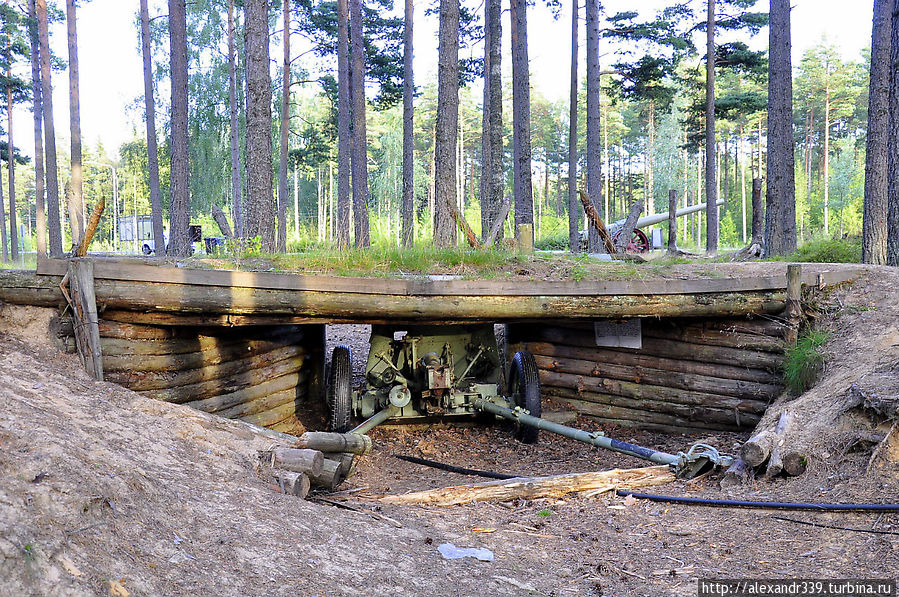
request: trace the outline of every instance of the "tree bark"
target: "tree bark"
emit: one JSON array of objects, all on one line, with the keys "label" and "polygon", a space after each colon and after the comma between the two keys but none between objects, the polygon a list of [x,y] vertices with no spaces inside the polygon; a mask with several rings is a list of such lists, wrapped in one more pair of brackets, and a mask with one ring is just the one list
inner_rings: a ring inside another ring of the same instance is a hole
[{"label": "tree bark", "polygon": [[577,124],[578,118],[577,101],[579,88],[578,77],[578,10],[579,0],[572,0],[571,69],[569,99],[568,172],[568,213],[569,235],[569,252],[578,254],[581,250],[580,245],[579,217],[580,211],[578,204],[577,185],[578,178],[577,157]]},{"label": "tree bark", "polygon": [[889,156],[888,175],[889,184],[888,195],[888,227],[887,250],[887,264],[894,266],[899,266],[899,71],[899,25],[899,0],[894,0],[892,11],[890,66],[889,114],[888,152]]},{"label": "tree bark", "polygon": [[155,101],[152,70],[148,6],[147,0],[141,0],[140,5],[141,31],[146,122],[148,157],[148,165],[152,226],[157,259],[163,259],[166,253],[159,176],[159,169],[155,117]]},{"label": "tree bark", "polygon": [[[8,159],[9,217],[9,223],[10,233],[9,237],[10,247],[10,254],[13,261],[17,260],[19,256],[18,245],[18,238],[16,206],[15,181],[15,151],[13,125],[14,120],[13,115],[13,109],[12,88],[8,86],[7,91],[8,139]],[[11,74],[8,69],[6,77],[11,78]]]},{"label": "tree bark", "polygon": [[[600,35],[599,14],[602,8],[597,0],[587,0],[585,7],[586,15],[586,41],[587,93],[586,97],[587,123],[587,171],[586,176],[587,196],[598,213],[602,207],[601,187],[602,181],[602,168],[600,148],[602,144],[601,115],[601,76],[599,58],[599,39]],[[596,231],[588,227],[588,252],[602,252],[603,246]],[[607,221],[611,216],[607,213],[602,213]]]},{"label": "tree bark", "polygon": [[[169,22],[171,65],[171,121],[170,206],[170,235],[168,253],[180,257],[189,255],[191,246],[189,238],[190,206],[188,133],[188,97],[186,11],[186,0],[169,0]],[[160,238],[155,240],[158,247]]]},{"label": "tree bark", "polygon": [[245,227],[248,238],[259,237],[264,251],[271,252],[276,251],[275,224],[275,205],[272,184],[272,143],[271,139],[272,123],[271,102],[272,96],[270,70],[268,3],[264,0],[246,0],[245,5],[245,37],[247,96],[247,181],[248,196]]},{"label": "tree bark", "polygon": [[349,62],[350,58],[348,18],[348,0],[337,0],[337,19],[338,45],[337,49],[338,69],[338,175],[337,198],[336,237],[338,247],[344,249],[349,247],[350,237],[350,189],[352,141],[350,127],[351,114]]},{"label": "tree bark", "polygon": [[347,433],[343,434],[326,432],[306,432],[299,438],[294,447],[316,450],[323,452],[343,452],[364,455],[369,453],[372,448],[372,442],[369,436],[353,433]]},{"label": "tree bark", "polygon": [[527,0],[510,0],[510,6],[513,112],[513,169],[516,235],[519,224],[532,224],[529,244],[533,247],[533,233],[534,215],[531,170],[530,83],[528,57],[527,26]]},{"label": "tree bark", "polygon": [[47,5],[45,0],[36,0],[35,8],[38,19],[40,54],[42,112],[43,120],[46,157],[46,181],[49,237],[50,245],[50,255],[54,257],[61,257],[63,253],[62,244],[62,234],[60,217],[59,193],[55,131],[53,113]]},{"label": "tree bark", "polygon": [[236,22],[234,16],[235,0],[230,0],[228,14],[228,43],[229,93],[230,138],[231,160],[231,173],[232,217],[235,235],[239,238],[244,238],[242,198],[242,188],[239,143],[239,130],[238,119],[239,109],[237,101],[237,74],[235,48],[235,36]]},{"label": "tree bark", "polygon": [[707,6],[707,24],[706,86],[705,143],[706,156],[705,169],[705,188],[707,205],[706,210],[706,252],[710,255],[716,255],[718,248],[719,223],[717,199],[716,160],[715,99],[715,0],[706,0]]},{"label": "tree bark", "polygon": [[438,100],[435,139],[435,241],[437,247],[451,247],[456,245],[457,239],[456,227],[451,208],[456,205],[457,200],[456,175],[456,158],[458,127],[458,57],[460,9],[459,0],[440,0],[438,83]]},{"label": "tree bark", "polygon": [[785,255],[795,250],[796,244],[795,179],[794,164],[794,143],[792,123],[792,85],[790,5],[789,0],[771,0],[769,35],[770,50],[768,96],[768,137],[766,217],[766,228],[764,242],[765,256]]},{"label": "tree bark", "polygon": [[413,37],[414,0],[405,0],[404,9],[404,71],[403,94],[403,156],[402,175],[403,179],[402,212],[402,230],[401,234],[402,246],[406,248],[412,248],[414,237],[414,124],[413,118],[414,104]]},{"label": "tree bark", "polygon": [[283,51],[281,108],[280,119],[279,173],[278,186],[278,230],[277,243],[279,251],[286,252],[287,242],[286,208],[288,201],[288,146],[290,127],[290,81],[291,77],[290,56],[290,0],[283,0]]},{"label": "tree bark", "polygon": [[36,238],[36,249],[39,256],[47,256],[47,226],[45,206],[45,187],[44,150],[42,132],[43,127],[41,81],[40,66],[40,41],[39,41],[35,0],[28,0],[28,15],[32,21],[29,25],[29,33],[31,52],[31,62],[35,151],[34,156],[35,184]]},{"label": "tree bark", "polygon": [[[485,65],[484,112],[482,126],[482,156],[481,191],[482,233],[486,241],[487,230],[493,230],[497,221],[503,219],[501,214],[503,203],[504,185],[502,122],[502,103],[501,4],[499,0],[487,0],[485,11]],[[504,228],[500,227],[494,241],[502,239]]]},{"label": "tree bark", "polygon": [[295,472],[305,473],[311,476],[317,476],[321,474],[323,469],[324,457],[321,451],[309,449],[287,448],[280,447],[273,450],[271,456],[271,466]]},{"label": "tree bark", "polygon": [[865,198],[862,225],[862,262],[880,265],[886,263],[887,218],[887,201],[889,158],[887,151],[887,140],[890,124],[889,96],[890,90],[890,29],[893,18],[893,0],[874,0],[874,16],[871,37],[871,71],[868,93],[868,131],[866,139],[865,170]]},{"label": "tree bark", "polygon": [[69,68],[69,89],[71,151],[70,162],[71,166],[69,203],[70,225],[73,246],[79,246],[84,229],[83,191],[82,184],[82,152],[80,118],[79,72],[78,59],[76,12],[75,0],[66,0],[66,13]]},{"label": "tree bark", "polygon": [[368,200],[366,114],[366,105],[364,84],[365,68],[363,37],[362,0],[350,0],[350,26],[352,67],[350,77],[353,122],[352,169],[352,182],[354,225],[355,236],[354,243],[357,248],[370,247],[370,239],[368,209]]}]

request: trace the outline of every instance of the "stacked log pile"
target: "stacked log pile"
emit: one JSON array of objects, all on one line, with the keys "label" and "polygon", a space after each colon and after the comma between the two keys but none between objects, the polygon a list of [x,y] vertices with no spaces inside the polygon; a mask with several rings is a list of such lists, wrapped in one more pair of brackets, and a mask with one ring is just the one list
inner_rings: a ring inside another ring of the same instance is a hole
[{"label": "stacked log pile", "polygon": [[[99,326],[105,378],[151,398],[187,405],[203,411],[241,420],[280,431],[296,430],[296,414],[304,401],[317,399],[322,376],[319,371],[323,350],[322,325],[270,325],[233,327],[156,326],[101,320]],[[64,335],[72,327],[64,319],[51,325],[51,335],[62,340],[59,344],[69,344]]]},{"label": "stacked log pile", "polygon": [[779,370],[784,358],[784,323],[770,319],[721,318],[712,320],[678,319],[642,320],[642,349],[597,347],[593,323],[519,324],[508,326],[509,354],[524,349],[534,354],[538,366],[543,395],[563,399],[579,412],[604,422],[673,432],[719,430],[738,430],[755,427],[769,404],[783,389]]}]

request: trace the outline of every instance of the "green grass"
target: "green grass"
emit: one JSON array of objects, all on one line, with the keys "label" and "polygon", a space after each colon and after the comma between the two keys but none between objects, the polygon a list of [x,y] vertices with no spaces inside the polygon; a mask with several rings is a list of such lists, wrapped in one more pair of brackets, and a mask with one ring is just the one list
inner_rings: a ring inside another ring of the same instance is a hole
[{"label": "green grass", "polygon": [[789,256],[772,258],[771,260],[797,262],[826,263],[860,263],[862,255],[862,237],[850,237],[845,239],[821,238],[813,239],[802,245],[793,253]]},{"label": "green grass", "polygon": [[545,518],[551,516],[552,512],[548,509],[541,509],[537,514],[537,515]]},{"label": "green grass", "polygon": [[796,344],[787,348],[785,361],[783,367],[784,379],[788,389],[795,395],[800,395],[815,384],[824,364],[824,352],[820,349],[830,336],[828,332],[816,330],[809,330],[799,338]]}]

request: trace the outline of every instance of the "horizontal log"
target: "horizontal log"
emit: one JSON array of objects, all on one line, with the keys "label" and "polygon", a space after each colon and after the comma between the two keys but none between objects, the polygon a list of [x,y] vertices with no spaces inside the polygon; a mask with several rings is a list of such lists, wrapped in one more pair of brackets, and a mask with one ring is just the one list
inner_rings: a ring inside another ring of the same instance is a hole
[{"label": "horizontal log", "polygon": [[[673,427],[722,431],[730,431],[741,430],[734,422],[726,423],[696,420],[692,420],[674,415],[621,407],[573,399],[566,399],[579,413],[611,420],[621,420],[632,421],[638,428],[643,423],[653,423]],[[756,417],[753,421],[749,422],[749,426],[754,425],[760,419]]]},{"label": "horizontal log", "polygon": [[136,369],[121,371],[111,371],[106,374],[106,380],[123,385],[135,391],[156,390],[181,387],[215,380],[219,378],[232,379],[254,369],[259,369],[286,359],[301,361],[306,357],[306,348],[299,346],[286,346],[264,353],[207,366],[193,369],[162,371],[147,371]]},{"label": "horizontal log", "polygon": [[219,410],[215,414],[227,418],[240,418],[264,412],[289,403],[296,403],[301,396],[296,386],[279,391],[270,393],[261,397],[236,404],[226,409]]},{"label": "horizontal log", "polygon": [[299,439],[294,447],[318,450],[325,452],[345,452],[360,455],[368,454],[372,447],[372,442],[369,436],[353,433],[309,432],[305,432]]},{"label": "horizontal log", "polygon": [[63,275],[49,276],[37,276],[34,271],[29,271],[6,269],[0,269],[0,302],[12,304],[48,307],[63,307],[66,303],[59,286]]},{"label": "horizontal log", "polygon": [[177,354],[135,355],[111,354],[104,357],[105,367],[112,371],[167,371],[193,369],[217,365],[221,363],[255,356],[290,346],[301,346],[302,336],[288,335],[280,338],[270,339],[254,339],[218,346],[212,346],[208,349],[195,352]]},{"label": "horizontal log", "polygon": [[308,495],[311,485],[309,477],[305,474],[301,472],[283,471],[276,471],[275,478],[285,494],[305,499]]},{"label": "horizontal log", "polygon": [[399,495],[390,495],[377,498],[379,502],[398,505],[415,504],[424,504],[440,506],[449,506],[481,501],[506,501],[514,499],[536,499],[565,496],[572,493],[589,493],[593,495],[616,489],[629,489],[666,484],[676,480],[669,466],[656,466],[633,469],[617,469],[608,471],[537,477],[524,477],[442,488]]},{"label": "horizontal log", "polygon": [[[220,413],[236,406],[264,398],[269,395],[293,389],[295,395],[303,389],[297,390],[305,380],[305,375],[301,376],[296,372],[265,380],[237,391],[199,400],[182,402],[188,406],[209,413]],[[240,415],[222,414],[221,416],[232,418]]]},{"label": "horizontal log", "polygon": [[720,482],[721,489],[730,489],[744,485],[753,477],[753,469],[749,466],[740,458],[736,458],[731,466],[725,472]]},{"label": "horizontal log", "polygon": [[336,489],[346,478],[345,474],[346,468],[341,461],[326,458],[323,462],[323,469],[320,475],[310,476],[311,485],[315,487],[320,487],[330,491]]},{"label": "horizontal log", "polygon": [[270,466],[294,472],[305,473],[313,477],[321,474],[323,470],[324,457],[322,452],[314,450],[278,447],[273,450],[271,454]]},{"label": "horizontal log", "polygon": [[752,350],[765,352],[782,353],[786,350],[784,340],[769,336],[748,334],[721,330],[706,329],[698,326],[681,327],[670,321],[645,326],[643,330],[644,337],[670,339],[697,344],[727,347],[745,350]]},{"label": "horizontal log", "polygon": [[545,390],[553,387],[581,392],[592,392],[600,394],[612,394],[637,401],[646,400],[664,401],[678,404],[698,406],[714,406],[754,414],[763,414],[767,408],[768,402],[764,400],[744,399],[727,396],[618,380],[594,377],[544,370],[539,370],[541,385]]},{"label": "horizontal log", "polygon": [[212,399],[237,392],[246,389],[258,386],[268,381],[277,379],[286,375],[295,374],[301,370],[306,362],[306,357],[302,355],[283,359],[257,368],[248,369],[244,368],[230,375],[218,377],[197,383],[160,389],[139,391],[145,396],[167,402],[182,403]]},{"label": "horizontal log", "polygon": [[732,408],[711,406],[695,406],[679,404],[660,400],[641,400],[637,401],[612,394],[606,394],[591,392],[579,392],[564,388],[553,388],[549,387],[544,389],[546,394],[563,398],[579,400],[651,413],[670,414],[688,421],[706,421],[739,427],[756,424],[761,417],[761,413],[751,413]]},{"label": "horizontal log", "polygon": [[101,338],[130,339],[155,339],[157,340],[174,338],[178,336],[178,332],[175,328],[159,326],[137,325],[109,320],[105,311],[99,323],[99,327]]},{"label": "horizontal log", "polygon": [[291,416],[280,422],[270,425],[269,429],[280,432],[289,433],[296,435],[300,434],[305,430],[302,424],[296,416]]},{"label": "horizontal log", "polygon": [[[639,354],[661,357],[730,365],[755,369],[760,369],[776,372],[782,365],[784,359],[782,355],[723,347],[702,345],[678,341],[653,338],[644,338]],[[523,326],[517,325],[512,327],[509,339],[510,343],[540,341],[572,346],[596,348],[595,335],[592,330],[578,330],[563,328],[532,325]]]},{"label": "horizontal log", "polygon": [[265,427],[279,423],[284,420],[295,415],[296,411],[296,406],[294,401],[290,401],[274,408],[258,413],[239,417],[239,420]]},{"label": "horizontal log", "polygon": [[646,355],[642,351],[626,350],[618,350],[607,348],[569,346],[544,342],[527,342],[520,347],[534,354],[550,357],[562,357],[622,365],[648,367],[656,369],[724,378],[734,380],[742,380],[765,384],[782,385],[783,381],[781,376],[762,369],[756,369],[681,359],[676,359]]},{"label": "horizontal log", "polygon": [[[164,312],[151,312],[120,310],[105,310],[103,316],[110,321],[119,322],[136,326],[164,326],[175,329],[184,328],[242,328],[265,327],[288,325],[313,325],[322,323],[322,317],[302,317],[285,315],[273,316],[262,314],[245,315],[213,314],[191,314]],[[327,322],[336,323],[357,323],[359,320],[349,319],[328,318]]]},{"label": "horizontal log", "polygon": [[197,353],[211,353],[216,352],[240,350],[240,345],[251,346],[251,342],[263,343],[275,345],[304,344],[307,336],[293,326],[284,328],[267,328],[236,333],[227,329],[216,335],[197,335],[163,339],[134,339],[102,338],[101,343],[105,355],[115,356],[138,355],[163,355]]},{"label": "horizontal log", "polygon": [[805,455],[800,452],[787,449],[782,457],[783,463],[783,471],[791,476],[795,476],[803,474],[807,470],[808,460]]},{"label": "horizontal log", "polygon": [[747,399],[761,400],[774,399],[782,390],[782,386],[700,375],[640,366],[629,366],[585,360],[535,355],[537,366],[542,369],[580,375],[613,379],[708,393],[713,393]]}]

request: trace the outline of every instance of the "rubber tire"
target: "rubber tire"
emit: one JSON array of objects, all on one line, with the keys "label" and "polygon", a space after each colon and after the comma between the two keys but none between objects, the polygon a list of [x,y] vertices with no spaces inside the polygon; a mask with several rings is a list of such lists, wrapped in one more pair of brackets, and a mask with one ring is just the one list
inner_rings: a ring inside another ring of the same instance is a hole
[{"label": "rubber tire", "polygon": [[352,360],[350,348],[339,344],[333,350],[329,368],[327,394],[328,422],[328,430],[333,432],[344,433],[351,429],[352,406]]},{"label": "rubber tire", "polygon": [[146,243],[142,247],[142,253],[145,255],[149,255],[153,252],[152,251]]},{"label": "rubber tire", "polygon": [[[526,351],[519,351],[514,356],[510,367],[508,393],[514,406],[520,407],[528,411],[530,415],[540,418],[542,413],[541,402],[541,391],[537,366],[533,355]],[[535,426],[519,425],[516,434],[516,438],[523,443],[530,444],[537,443],[539,431]]]}]

